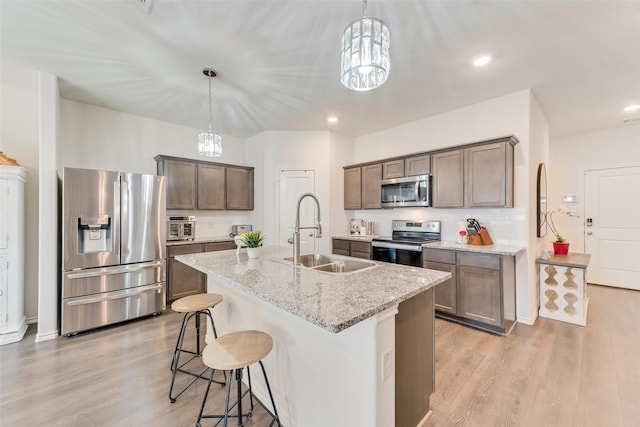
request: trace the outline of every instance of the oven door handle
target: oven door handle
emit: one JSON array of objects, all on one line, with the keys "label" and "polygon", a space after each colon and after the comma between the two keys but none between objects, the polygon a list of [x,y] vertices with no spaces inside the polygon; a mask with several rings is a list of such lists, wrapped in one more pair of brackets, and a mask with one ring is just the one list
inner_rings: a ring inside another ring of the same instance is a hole
[{"label": "oven door handle", "polygon": [[134,296],[151,291],[156,291],[160,292],[164,286],[163,282],[158,284],[142,286],[136,288],[106,293],[78,298],[65,302],[69,306],[89,304],[111,300],[125,298]]},{"label": "oven door handle", "polygon": [[417,252],[422,252],[422,246],[406,244],[390,243],[386,242],[374,241],[372,243],[372,247],[378,247],[383,248],[396,249],[407,250]]}]

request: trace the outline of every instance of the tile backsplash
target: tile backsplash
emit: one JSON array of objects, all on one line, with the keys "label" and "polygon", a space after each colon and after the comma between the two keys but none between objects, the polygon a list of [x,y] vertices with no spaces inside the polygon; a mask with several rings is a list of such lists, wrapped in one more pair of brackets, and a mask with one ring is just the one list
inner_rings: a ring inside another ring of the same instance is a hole
[{"label": "tile backsplash", "polygon": [[[526,240],[526,219],[525,210],[519,208],[499,209],[452,209],[399,208],[395,209],[369,210],[352,211],[349,216],[375,222],[375,234],[384,235],[391,235],[391,222],[395,219],[438,220],[442,221],[442,241],[458,241],[458,226],[460,221],[464,221],[468,218],[475,218],[484,227],[488,230],[494,242],[498,244],[524,245]],[[346,234],[348,230],[332,230],[335,234],[342,233]]]}]

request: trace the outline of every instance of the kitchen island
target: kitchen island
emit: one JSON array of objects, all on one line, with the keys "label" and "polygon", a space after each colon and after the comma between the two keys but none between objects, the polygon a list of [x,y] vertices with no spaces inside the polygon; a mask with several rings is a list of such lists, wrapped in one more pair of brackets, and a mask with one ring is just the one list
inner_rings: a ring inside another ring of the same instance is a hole
[{"label": "kitchen island", "polygon": [[[259,259],[248,259],[245,252],[225,251],[177,256],[178,260],[207,274],[208,291],[222,294],[225,300],[212,311],[219,334],[245,329],[259,329],[271,334],[274,340],[274,348],[265,361],[275,399],[283,424],[288,427],[303,426],[415,426],[429,414],[429,397],[433,389],[433,287],[451,277],[450,273],[391,264],[373,262],[373,267],[350,273],[329,273],[291,265],[283,259],[292,255],[290,247],[264,247]],[[262,401],[268,394],[256,374],[253,379],[255,393]]]}]

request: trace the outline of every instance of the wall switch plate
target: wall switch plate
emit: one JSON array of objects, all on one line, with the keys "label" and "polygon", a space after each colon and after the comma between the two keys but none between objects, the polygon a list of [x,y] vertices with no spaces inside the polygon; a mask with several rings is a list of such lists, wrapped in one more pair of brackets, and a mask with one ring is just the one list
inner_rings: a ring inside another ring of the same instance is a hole
[{"label": "wall switch plate", "polygon": [[386,381],[386,380],[392,376],[394,371],[393,354],[393,349],[389,348],[382,352],[382,382]]}]

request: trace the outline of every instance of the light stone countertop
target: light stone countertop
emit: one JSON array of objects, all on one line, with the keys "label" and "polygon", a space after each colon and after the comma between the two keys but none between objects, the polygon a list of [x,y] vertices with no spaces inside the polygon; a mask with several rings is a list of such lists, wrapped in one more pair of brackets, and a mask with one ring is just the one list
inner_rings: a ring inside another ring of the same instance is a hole
[{"label": "light stone countertop", "polygon": [[197,237],[193,240],[168,241],[166,243],[167,246],[173,246],[189,244],[210,243],[230,241],[234,240],[233,238],[228,236]]},{"label": "light stone countertop", "polygon": [[492,245],[473,245],[457,243],[455,242],[442,241],[440,242],[431,242],[422,246],[428,248],[462,251],[482,253],[498,255],[502,255],[515,256],[525,251],[526,247],[517,245],[500,245],[496,244]]},{"label": "light stone countertop", "polygon": [[[238,256],[234,250],[211,252],[175,256],[178,260],[209,275],[210,280],[239,289],[324,329],[330,332],[337,333],[439,284],[451,277],[450,273],[426,269],[372,261],[376,265],[371,268],[351,273],[334,274],[294,266],[282,258],[292,256],[292,247],[264,246],[258,259],[249,259],[243,250]],[[354,258],[331,255],[331,257],[349,259]]]}]

